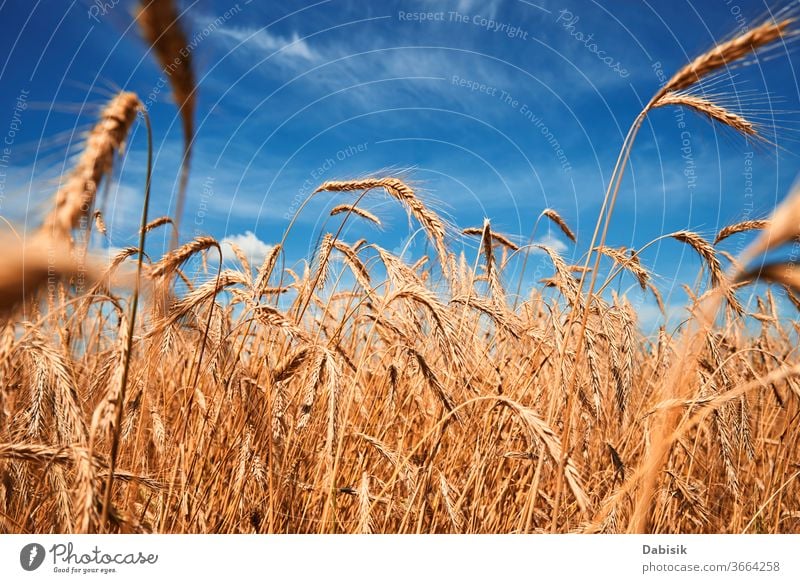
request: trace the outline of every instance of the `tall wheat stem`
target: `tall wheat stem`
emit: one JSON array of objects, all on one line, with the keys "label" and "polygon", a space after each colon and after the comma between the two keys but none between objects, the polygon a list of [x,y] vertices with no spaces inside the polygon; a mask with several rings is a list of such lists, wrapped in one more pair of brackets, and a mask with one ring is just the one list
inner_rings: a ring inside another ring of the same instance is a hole
[{"label": "tall wheat stem", "polygon": [[[584,336],[602,254],[597,251],[585,303],[582,312],[576,347],[575,361],[567,385],[567,401],[562,440],[564,447],[556,482],[553,512],[551,519],[551,531],[555,533],[563,488],[563,473],[570,447],[573,411],[575,403],[575,385],[581,359],[583,355]],[[611,218],[623,177],[635,139],[648,112],[652,105],[652,100],[636,118],[627,134],[609,183],[595,228],[578,287],[578,298],[582,290],[602,222],[603,228],[599,248],[605,245]],[[563,345],[561,358],[563,359],[571,329],[575,320],[571,318],[568,323],[565,341]],[[554,398],[551,402],[551,411],[553,413],[556,401]],[[552,413],[548,414],[548,421],[552,422]]]},{"label": "tall wheat stem", "polygon": [[128,320],[128,326],[121,384],[118,401],[115,405],[116,407],[115,424],[112,439],[109,463],[109,471],[106,481],[100,527],[104,528],[107,521],[111,500],[114,474],[120,439],[121,427],[127,383],[129,372],[134,332],[140,292],[141,276],[143,261],[150,196],[152,173],[152,161],[153,149],[152,130],[149,116],[143,107],[141,111],[146,125],[148,143],[147,164],[144,200],[141,219],[141,227],[139,233],[139,250],[137,262],[137,272],[131,302],[130,314]]}]

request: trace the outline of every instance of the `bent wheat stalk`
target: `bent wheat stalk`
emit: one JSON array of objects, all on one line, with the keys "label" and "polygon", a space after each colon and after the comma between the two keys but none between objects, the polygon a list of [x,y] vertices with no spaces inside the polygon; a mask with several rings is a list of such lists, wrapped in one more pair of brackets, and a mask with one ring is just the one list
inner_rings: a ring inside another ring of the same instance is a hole
[{"label": "bent wheat stalk", "polygon": [[769,221],[765,220],[749,220],[727,226],[720,230],[714,241],[714,245],[716,245],[720,242],[735,234],[746,232],[752,230],[760,230],[765,228],[769,225]]},{"label": "bent wheat stalk", "polygon": [[[603,201],[589,248],[604,247],[620,187],[636,136],[649,112],[660,105],[659,100],[669,100],[668,95],[688,88],[723,67],[741,60],[747,56],[776,43],[789,34],[795,19],[788,18],[779,22],[769,21],[757,27],[711,49],[682,68],[658,91],[634,120],[624,140]],[[568,401],[563,439],[566,451],[570,447],[578,365],[583,355],[583,339],[588,321],[601,255],[597,252],[587,293],[586,309],[582,311],[578,333],[577,352],[574,366],[567,383]],[[561,469],[557,476],[556,491],[550,530],[555,531],[557,516],[560,508],[564,460],[562,460]],[[646,527],[649,514],[643,519],[641,509],[637,508],[637,532]],[[578,285],[579,292],[583,290],[586,275],[584,271]],[[590,267],[592,253],[588,253],[584,267]],[[654,487],[655,480],[648,480],[646,489]],[[572,315],[568,324],[570,330],[576,321]],[[548,421],[552,421],[553,407],[548,413]],[[717,120],[721,115],[720,111],[715,111]],[[559,356],[564,359],[564,348]]]},{"label": "bent wheat stalk", "polygon": [[380,178],[368,178],[360,180],[346,181],[327,181],[319,186],[313,193],[325,191],[332,192],[365,191],[377,188],[382,188],[393,198],[405,205],[423,227],[434,245],[441,262],[442,268],[446,269],[448,256],[445,244],[445,225],[439,216],[428,208],[416,195],[413,189],[400,179],[393,177],[384,177]]}]

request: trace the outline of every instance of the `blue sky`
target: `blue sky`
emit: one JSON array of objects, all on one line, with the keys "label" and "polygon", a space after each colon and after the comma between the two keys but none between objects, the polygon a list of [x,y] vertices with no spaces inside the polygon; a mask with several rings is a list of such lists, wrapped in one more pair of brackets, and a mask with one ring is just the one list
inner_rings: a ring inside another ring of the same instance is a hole
[{"label": "blue sky", "polygon": [[[460,229],[491,219],[493,228],[525,243],[541,209],[555,208],[579,235],[575,246],[542,222],[535,239],[553,245],[574,263],[586,252],[606,185],[628,126],[659,85],[658,69],[667,76],[718,39],[759,22],[769,7],[760,1],[508,1],[287,2],[184,0],[183,23],[191,42],[198,83],[197,133],[182,239],[203,233],[238,242],[256,258],[281,237],[299,202],[321,181],[399,172],[417,187],[423,197]],[[32,227],[38,223],[61,173],[71,164],[102,103],[118,88],[136,92],[147,105],[154,122],[156,158],[152,218],[174,210],[181,151],[181,125],[161,73],[132,22],[133,1],[0,0],[0,134],[7,137],[14,124],[10,163],[2,179],[0,214]],[[788,190],[798,170],[793,123],[800,103],[793,53],[779,48],[721,83],[717,89],[742,98],[743,112],[781,126],[776,147],[753,144],[686,111],[684,129],[678,128],[679,110],[653,111],[638,138],[607,243],[638,247],[667,232],[688,228],[709,237],[731,222],[766,216]],[[144,127],[136,125],[103,206],[113,247],[134,244],[142,198],[146,149]],[[382,230],[358,221],[349,222],[343,237],[350,242],[362,237],[416,257],[425,252],[424,240],[399,206],[377,195],[362,203],[382,218]],[[672,240],[653,245],[643,256],[672,305],[684,303],[680,283],[694,284],[699,263],[691,250]],[[288,262],[307,256],[322,231],[339,225],[326,215],[332,205],[351,200],[338,195],[318,196],[302,211],[287,243]],[[461,240],[453,229],[452,244],[474,254],[475,240]],[[655,315],[652,299],[643,298],[640,313]],[[697,181],[687,176],[686,143]],[[28,107],[15,117],[15,107],[22,94]],[[723,248],[739,251],[741,237]]]}]

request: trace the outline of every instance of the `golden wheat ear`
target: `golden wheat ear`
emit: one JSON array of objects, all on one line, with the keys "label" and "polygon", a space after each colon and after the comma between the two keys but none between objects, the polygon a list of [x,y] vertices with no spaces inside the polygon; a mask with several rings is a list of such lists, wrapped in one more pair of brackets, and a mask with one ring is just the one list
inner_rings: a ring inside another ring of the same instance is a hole
[{"label": "golden wheat ear", "polygon": [[[492,245],[501,245],[513,251],[517,251],[521,248],[507,236],[491,230]],[[463,235],[480,236],[484,235],[484,228],[470,227],[462,230]]]},{"label": "golden wheat ear", "polygon": [[705,53],[699,56],[679,70],[664,86],[656,95],[653,100],[654,104],[669,93],[681,91],[690,87],[722,69],[741,61],[746,57],[775,45],[793,32],[795,18],[786,18],[779,21],[770,20],[738,36],[717,45]]},{"label": "golden wheat ear", "polygon": [[444,221],[423,203],[410,186],[398,178],[392,177],[383,177],[346,181],[326,181],[315,190],[314,194],[322,192],[342,192],[367,191],[378,188],[383,188],[388,195],[404,205],[415,219],[423,226],[438,254],[443,269],[447,269],[448,255],[445,240],[446,231]]},{"label": "golden wheat ear", "polygon": [[641,263],[638,256],[632,250],[628,250],[624,247],[617,249],[605,246],[596,248],[597,252],[610,258],[623,269],[631,273],[636,279],[642,290],[646,289],[650,275],[646,268]]},{"label": "golden wheat ear", "polygon": [[749,220],[729,225],[720,230],[715,239],[713,244],[716,245],[722,241],[735,234],[755,230],[760,230],[766,228],[769,224],[769,220]]},{"label": "golden wheat ear", "polygon": [[764,140],[766,139],[759,133],[757,125],[739,114],[727,109],[707,98],[681,93],[669,93],[659,100],[654,107],[673,105],[687,107],[711,120],[730,127],[743,135]]},{"label": "golden wheat ear", "polygon": [[729,127],[749,138],[770,142],[760,131],[760,126],[748,119],[743,113],[733,111],[725,106],[729,100],[724,94],[713,96],[707,94],[703,83],[716,74],[721,74],[725,68],[742,63],[746,57],[778,45],[795,32],[793,28],[795,22],[795,18],[786,18],[779,21],[771,20],[753,29],[716,46],[680,69],[655,95],[645,110],[673,105],[686,107],[714,121]]},{"label": "golden wheat ear", "polygon": [[215,248],[221,253],[219,244],[213,237],[207,236],[200,236],[195,239],[168,253],[151,268],[150,276],[155,277],[168,276],[174,273],[186,261],[193,255],[211,248]]},{"label": "golden wheat ear", "polygon": [[690,231],[684,230],[672,233],[668,236],[686,244],[693,248],[704,261],[707,265],[710,273],[712,286],[717,287],[724,279],[721,264],[712,245],[699,235]]},{"label": "golden wheat ear", "polygon": [[564,219],[560,216],[558,212],[551,208],[547,208],[540,214],[546,217],[555,223],[559,227],[566,237],[570,239],[574,243],[576,243],[576,237]]},{"label": "golden wheat ear", "polygon": [[343,204],[334,207],[330,212],[330,216],[335,216],[344,213],[351,213],[367,220],[381,227],[381,222],[379,218],[371,212],[355,205]]},{"label": "golden wheat ear", "polygon": [[93,206],[99,185],[111,173],[115,154],[121,151],[130,129],[141,106],[140,101],[134,93],[122,92],[112,99],[105,107],[97,123],[89,134],[85,148],[72,172],[56,194],[54,207],[45,218],[40,233],[58,239],[70,241],[72,229],[85,228],[89,222],[89,213]]}]

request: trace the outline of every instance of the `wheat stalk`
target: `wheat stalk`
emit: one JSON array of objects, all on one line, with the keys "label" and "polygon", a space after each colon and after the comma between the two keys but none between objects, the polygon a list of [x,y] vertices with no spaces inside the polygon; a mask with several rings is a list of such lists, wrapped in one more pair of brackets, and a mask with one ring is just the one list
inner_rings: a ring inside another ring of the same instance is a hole
[{"label": "wheat stalk", "polygon": [[413,189],[400,179],[392,177],[383,177],[349,181],[329,181],[322,184],[313,192],[317,193],[322,191],[337,192],[343,192],[367,190],[382,188],[393,198],[404,204],[425,229],[436,249],[443,267],[447,262],[447,253],[445,243],[445,229],[444,222],[419,199]]}]

